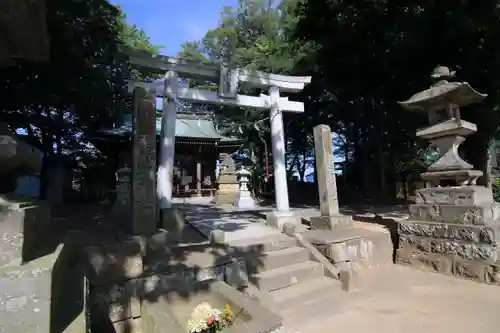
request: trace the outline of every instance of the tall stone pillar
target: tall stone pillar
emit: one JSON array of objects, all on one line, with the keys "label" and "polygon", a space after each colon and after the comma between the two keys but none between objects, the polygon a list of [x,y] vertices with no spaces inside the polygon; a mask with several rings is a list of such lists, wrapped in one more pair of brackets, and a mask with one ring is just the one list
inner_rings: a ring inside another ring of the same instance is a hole
[{"label": "tall stone pillar", "polygon": [[197,196],[200,197],[202,196],[202,165],[200,161],[197,161],[196,166],[196,180],[197,192]]},{"label": "tall stone pillar", "polygon": [[156,232],[156,209],[157,205],[156,194],[156,94],[154,90],[148,90],[141,88],[135,88],[133,98],[133,127],[132,142],[133,146],[132,157],[132,232],[136,234],[150,234]]},{"label": "tall stone pillar", "polygon": [[282,229],[283,225],[288,224],[296,225],[301,223],[301,219],[295,216],[290,212],[286,169],[285,148],[285,143],[282,111],[279,108],[280,91],[278,87],[270,87],[269,91],[269,95],[271,103],[270,115],[272,148],[273,160],[273,172],[275,188],[275,192],[276,210],[267,215],[267,223],[272,226]]},{"label": "tall stone pillar", "polygon": [[313,129],[314,137],[315,152],[316,160],[316,170],[318,182],[319,199],[321,216],[311,218],[311,229],[332,229],[337,226],[342,225],[351,224],[352,220],[348,217],[339,214],[339,210],[333,152],[332,135],[329,125],[318,125]]},{"label": "tall stone pillar", "polygon": [[176,98],[178,86],[178,76],[175,72],[169,71],[165,77],[165,97],[163,103],[163,109],[160,144],[160,158],[157,177],[158,183],[157,192],[159,207],[161,210],[166,209],[171,207],[172,203],[173,177],[174,164],[175,144],[176,105]]}]

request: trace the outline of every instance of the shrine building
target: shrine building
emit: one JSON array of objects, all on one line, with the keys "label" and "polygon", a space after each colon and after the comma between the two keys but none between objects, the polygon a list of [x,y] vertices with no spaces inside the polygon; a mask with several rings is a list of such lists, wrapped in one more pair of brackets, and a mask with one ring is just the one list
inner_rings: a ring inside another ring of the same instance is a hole
[{"label": "shrine building", "polygon": [[[198,114],[178,111],[176,117],[175,136],[174,173],[174,196],[210,196],[215,193],[219,160],[223,160],[226,156],[235,154],[243,142],[241,139],[224,135],[217,130],[211,113]],[[101,129],[98,135],[94,136],[91,141],[109,160],[115,163],[114,170],[117,170],[129,161],[132,150],[131,136],[132,132],[132,114],[124,114],[118,127],[110,129]],[[156,125],[157,143],[157,161],[159,149],[162,115],[162,111],[157,111]]]}]

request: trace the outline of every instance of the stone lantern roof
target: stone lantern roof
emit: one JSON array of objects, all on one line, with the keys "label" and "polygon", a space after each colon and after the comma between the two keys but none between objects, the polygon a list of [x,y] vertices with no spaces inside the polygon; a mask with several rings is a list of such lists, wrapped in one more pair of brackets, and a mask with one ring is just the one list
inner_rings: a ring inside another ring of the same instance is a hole
[{"label": "stone lantern roof", "polygon": [[488,94],[482,94],[475,90],[466,82],[449,82],[448,79],[454,78],[455,72],[448,69],[448,67],[438,66],[431,75],[432,79],[438,81],[428,89],[422,91],[415,94],[405,101],[398,103],[404,108],[411,111],[426,111],[443,109],[450,105],[455,107],[464,106],[482,101]]}]

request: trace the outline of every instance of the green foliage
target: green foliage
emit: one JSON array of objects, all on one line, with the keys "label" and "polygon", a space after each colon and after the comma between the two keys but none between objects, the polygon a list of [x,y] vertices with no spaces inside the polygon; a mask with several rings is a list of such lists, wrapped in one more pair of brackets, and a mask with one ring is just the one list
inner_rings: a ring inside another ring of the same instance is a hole
[{"label": "green foliage", "polygon": [[44,165],[46,170],[48,161],[56,163],[62,159],[74,160],[89,157],[95,158],[96,151],[89,149],[82,132],[92,132],[103,127],[112,127],[118,113],[123,106],[126,98],[125,80],[129,74],[125,60],[118,51],[118,46],[122,43],[155,53],[159,48],[151,44],[144,32],[124,22],[124,15],[120,9],[110,4],[105,0],[55,0],[47,2],[47,23],[50,40],[50,61],[43,63],[20,62],[15,66],[0,68],[0,120],[8,123],[11,129],[24,129],[26,133],[25,140],[42,150],[45,154]]},{"label": "green foliage", "polygon": [[330,124],[333,130],[345,137],[348,143],[346,155],[352,162],[346,176],[349,183],[365,195],[376,195],[396,192],[387,185],[393,184],[398,172],[415,162],[426,143],[415,140],[415,130],[426,123],[426,116],[405,111],[396,103],[427,87],[430,83],[430,73],[437,64],[450,66],[458,71],[459,80],[467,81],[481,92],[488,93],[489,97],[485,104],[470,107],[461,114],[468,119],[478,124],[479,132],[467,140],[466,154],[469,160],[482,170],[485,165],[486,148],[498,125],[498,111],[500,60],[495,55],[499,50],[500,27],[496,23],[500,17],[497,1],[474,2],[464,1],[449,3],[435,0],[402,2],[396,0],[346,1],[309,0],[302,3],[296,32],[297,38],[306,40],[313,45],[315,52],[308,62],[313,75],[309,107],[318,110],[317,120]]},{"label": "green foliage", "polygon": [[496,202],[500,202],[500,178],[496,178],[492,181],[492,185],[493,197],[495,201]]},{"label": "green foliage", "polygon": [[159,54],[160,50],[164,48],[164,46],[157,45],[153,45],[150,40],[145,31],[139,28],[134,24],[131,25],[126,23],[126,15],[118,5],[117,7],[120,12],[118,19],[117,25],[119,30],[118,37],[120,43],[133,49],[145,51],[155,55]]},{"label": "green foliage", "polygon": [[[310,45],[295,39],[293,35],[296,25],[299,21],[297,15],[298,0],[282,0],[277,6],[274,1],[264,0],[240,0],[235,8],[227,7],[222,11],[218,27],[208,31],[200,41],[192,41],[184,43],[181,57],[202,63],[211,62],[228,64],[233,67],[245,67],[251,70],[259,70],[272,73],[291,74],[295,72],[299,65],[307,56]],[[270,145],[269,121],[267,112],[248,108],[241,108],[219,107],[214,109],[216,121],[221,129],[228,134],[243,136],[247,141],[243,148],[253,156],[253,161],[259,164],[256,169],[263,169],[263,161],[265,157],[266,145]],[[290,130],[289,132],[301,137],[304,126],[297,125],[297,131]],[[301,123],[301,119],[295,116],[295,122],[286,121],[288,125]],[[241,87],[243,93],[258,93]],[[204,83],[198,83],[198,86],[208,86]],[[211,82],[212,87],[219,82]],[[259,178],[264,174],[261,171]]]}]

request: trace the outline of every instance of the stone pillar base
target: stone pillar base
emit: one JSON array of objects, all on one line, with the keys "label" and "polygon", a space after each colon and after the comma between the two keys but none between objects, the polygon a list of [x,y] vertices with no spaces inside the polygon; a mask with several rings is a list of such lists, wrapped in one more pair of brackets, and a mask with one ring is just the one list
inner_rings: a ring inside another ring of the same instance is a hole
[{"label": "stone pillar base", "polygon": [[160,227],[170,232],[177,233],[182,233],[186,224],[185,218],[183,212],[176,208],[167,208],[160,210]]},{"label": "stone pillar base", "polygon": [[315,230],[319,229],[324,230],[330,230],[340,226],[348,226],[353,224],[352,218],[350,216],[340,215],[336,215],[334,216],[318,216],[310,218],[310,226],[311,230]]},{"label": "stone pillar base", "polygon": [[284,225],[290,225],[288,224],[295,225],[300,225],[301,223],[301,218],[297,216],[296,216],[291,212],[284,212],[274,211],[268,214],[267,215],[267,219],[266,217],[267,224],[280,230],[283,230]]},{"label": "stone pillar base", "polygon": [[220,205],[225,204],[232,204],[236,201],[238,194],[237,192],[223,192],[217,191],[214,197],[211,201],[212,204]]}]

